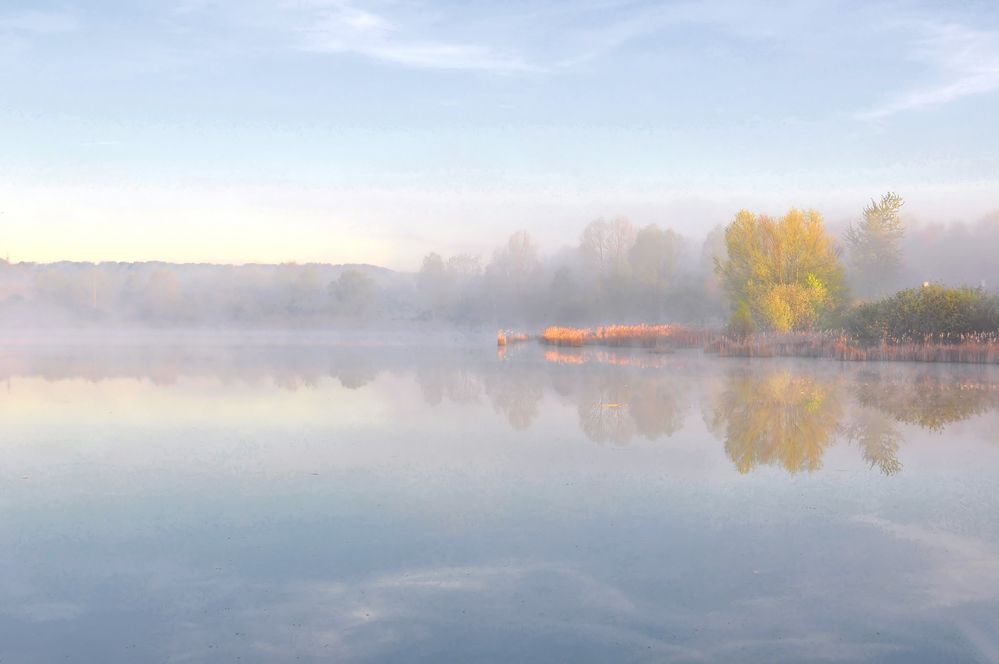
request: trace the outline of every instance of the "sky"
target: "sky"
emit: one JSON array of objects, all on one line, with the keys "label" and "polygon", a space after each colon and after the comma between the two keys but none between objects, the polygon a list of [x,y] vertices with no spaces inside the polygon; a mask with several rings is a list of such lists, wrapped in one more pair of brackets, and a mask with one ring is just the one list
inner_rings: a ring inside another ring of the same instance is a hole
[{"label": "sky", "polygon": [[546,252],[576,243],[582,226],[595,218],[625,215],[637,224],[659,223],[697,238],[744,207],[777,215],[792,206],[818,208],[831,223],[855,219],[869,199],[891,189],[903,194],[912,220],[976,220],[999,206],[999,2],[713,1],[444,2],[337,0],[200,0],[95,2],[0,2],[0,252],[14,261],[93,260],[164,260],[184,262],[365,262],[415,270],[425,252],[488,254],[514,230],[527,228]]}]

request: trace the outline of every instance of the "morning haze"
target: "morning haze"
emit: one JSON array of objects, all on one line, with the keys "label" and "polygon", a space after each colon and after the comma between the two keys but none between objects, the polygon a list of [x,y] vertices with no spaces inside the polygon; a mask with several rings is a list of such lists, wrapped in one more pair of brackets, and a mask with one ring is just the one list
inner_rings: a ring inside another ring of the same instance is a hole
[{"label": "morning haze", "polygon": [[716,662],[999,663],[999,259],[999,9],[989,3],[562,0],[467,3],[442,0],[198,0],[153,3],[7,0],[0,9],[0,506],[0,662]]}]

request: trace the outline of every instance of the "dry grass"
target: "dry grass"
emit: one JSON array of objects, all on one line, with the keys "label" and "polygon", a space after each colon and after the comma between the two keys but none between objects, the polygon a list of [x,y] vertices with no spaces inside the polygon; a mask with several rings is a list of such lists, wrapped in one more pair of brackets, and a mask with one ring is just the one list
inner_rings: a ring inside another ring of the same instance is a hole
[{"label": "dry grass", "polygon": [[973,363],[992,364],[999,363],[999,334],[992,333],[962,335],[954,338],[928,336],[920,342],[887,339],[876,345],[864,345],[839,332],[812,332],[808,333],[758,334],[739,340],[721,336],[709,342],[704,349],[708,352],[715,352],[724,357],[773,357],[777,356],[826,358],[847,361],[896,361]]},{"label": "dry grass", "polygon": [[506,330],[499,330],[497,336],[497,345],[502,347],[511,344],[525,342],[531,339],[530,335],[523,333]]},{"label": "dry grass", "polygon": [[679,325],[642,325],[618,325],[602,326],[595,328],[579,328],[552,326],[545,329],[540,338],[543,343],[559,346],[578,346],[591,345],[641,347],[651,348],[666,345],[693,347],[702,345],[711,337],[707,331]]},{"label": "dry grass", "polygon": [[[612,325],[589,328],[548,326],[537,339],[547,345],[578,348],[586,346],[638,347],[666,353],[673,347],[702,347],[706,352],[715,353],[722,357],[806,357],[835,359],[843,361],[895,361],[999,364],[999,332],[958,335],[932,335],[916,341],[905,339],[885,339],[877,344],[864,344],[840,331],[754,334],[744,338],[732,338],[707,329],[668,324],[641,325]],[[501,331],[498,340],[500,346],[517,341],[527,341],[531,336]],[[546,360],[564,363],[578,363],[573,357],[548,352]]]}]

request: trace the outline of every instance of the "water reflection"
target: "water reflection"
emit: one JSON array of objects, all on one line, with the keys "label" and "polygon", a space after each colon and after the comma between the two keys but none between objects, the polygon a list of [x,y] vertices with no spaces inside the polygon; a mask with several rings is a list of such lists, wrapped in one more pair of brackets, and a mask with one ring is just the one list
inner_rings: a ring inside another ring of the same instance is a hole
[{"label": "water reflection", "polygon": [[515,431],[528,432],[552,408],[571,408],[580,433],[592,442],[617,446],[673,438],[690,426],[688,412],[699,404],[703,423],[719,441],[735,469],[745,474],[761,466],[777,467],[796,474],[818,471],[829,449],[840,443],[852,445],[869,467],[889,476],[902,472],[906,436],[915,428],[938,433],[957,423],[999,412],[999,374],[995,367],[884,365],[851,365],[818,361],[747,361],[706,357],[697,351],[657,354],[641,351],[594,349],[553,349],[524,344],[496,356],[489,349],[414,349],[393,347],[282,346],[267,347],[222,345],[149,347],[8,349],[0,359],[0,378],[41,377],[48,381],[83,379],[90,382],[131,379],[166,387],[191,377],[217,380],[223,385],[267,383],[286,391],[318,391],[331,379],[347,390],[364,391],[386,374],[415,382],[424,403],[432,408],[447,403],[471,409],[484,402]]},{"label": "water reflection", "polygon": [[794,369],[773,371],[760,367],[730,373],[724,386],[704,415],[711,429],[724,441],[726,451],[739,471],[745,473],[760,465],[777,465],[793,473],[820,469],[826,450],[840,439],[854,443],[869,466],[887,475],[897,475],[904,467],[898,455],[905,439],[899,425],[908,425],[941,433],[947,426],[999,410],[999,384],[995,372],[950,368],[927,372],[910,367],[825,373],[798,366]]},{"label": "water reflection", "polygon": [[850,422],[843,428],[847,438],[858,446],[864,459],[871,468],[877,468],[886,476],[894,475],[902,470],[902,463],[897,456],[903,437],[894,420],[884,412],[872,408],[860,407],[851,414]]},{"label": "water reflection", "polygon": [[856,384],[857,399],[860,403],[886,413],[897,421],[916,425],[934,431],[941,431],[948,425],[999,409],[999,386],[993,373],[986,368],[974,369],[957,374],[938,368],[934,371],[923,370],[906,372],[887,370],[880,372],[863,372]]},{"label": "water reflection", "polygon": [[200,348],[89,349],[83,358],[61,350],[5,351],[0,367],[10,391],[0,393],[5,445],[0,481],[0,661],[737,661],[993,661],[998,647],[990,627],[999,615],[998,449],[972,435],[996,423],[996,368],[845,365],[829,362],[720,360],[695,353],[573,353],[574,362],[525,344],[498,360],[493,349]]},{"label": "water reflection", "polygon": [[795,374],[787,370],[756,372],[746,370],[731,373],[705,413],[710,429],[725,441],[725,450],[739,471],[744,474],[759,465],[778,465],[791,472],[814,471],[820,467],[824,453],[833,442],[843,414],[842,397],[838,379],[822,380],[812,376]]},{"label": "water reflection", "polygon": [[[701,410],[706,426],[723,442],[726,454],[741,474],[762,465],[779,467],[793,474],[820,470],[826,451],[843,440],[856,446],[867,465],[890,477],[903,469],[899,454],[905,439],[901,426],[908,425],[938,433],[950,425],[999,411],[999,374],[991,367],[947,367],[879,366],[875,369],[818,362],[776,362],[717,364],[684,378],[684,360],[669,356],[617,355],[607,351],[548,351],[544,355],[546,361],[560,368],[589,366],[589,376],[573,375],[572,382],[583,386],[575,392],[560,389],[561,395],[575,395],[581,430],[593,441],[626,444],[639,434],[650,440],[671,436],[683,427],[687,395],[699,390],[705,393]],[[609,374],[607,365],[640,368],[637,372],[622,369]],[[720,382],[715,380],[714,372],[724,373]]]},{"label": "water reflection", "polygon": [[649,441],[671,436],[682,428],[686,414],[688,391],[678,378],[666,373],[628,372],[603,370],[579,377],[580,386],[575,396],[581,429],[589,439],[599,443],[610,442],[621,445],[630,443],[638,434]]},{"label": "water reflection", "polygon": [[524,431],[531,427],[540,414],[540,406],[544,391],[544,385],[538,372],[526,369],[513,371],[491,372],[486,374],[485,389],[495,411],[503,415],[514,429]]}]

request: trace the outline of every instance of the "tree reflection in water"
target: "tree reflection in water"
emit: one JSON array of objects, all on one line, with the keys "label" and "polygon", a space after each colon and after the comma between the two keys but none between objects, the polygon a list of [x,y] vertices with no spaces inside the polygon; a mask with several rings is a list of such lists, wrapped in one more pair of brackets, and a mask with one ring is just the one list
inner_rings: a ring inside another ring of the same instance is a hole
[{"label": "tree reflection in water", "polygon": [[902,470],[902,464],[897,455],[903,437],[897,428],[895,421],[888,415],[875,409],[862,407],[853,412],[849,422],[844,428],[844,433],[850,441],[856,443],[860,449],[862,456],[871,468],[877,467],[884,475],[894,475]]},{"label": "tree reflection in water", "polygon": [[446,399],[456,403],[475,403],[479,401],[484,390],[480,377],[471,371],[462,367],[443,367],[439,363],[427,366],[419,366],[415,372],[415,378],[420,387],[425,402],[431,405],[438,405]]},{"label": "tree reflection in water", "polygon": [[988,372],[988,367],[973,372],[963,368],[957,375],[937,370],[922,371],[915,376],[889,370],[877,373],[869,372],[861,375],[856,391],[856,397],[860,403],[886,413],[899,422],[916,425],[934,431],[942,431],[947,425],[995,410],[999,410],[999,385]]},{"label": "tree reflection in water", "polygon": [[485,389],[495,411],[504,415],[513,428],[520,431],[529,429],[540,414],[540,404],[544,394],[544,374],[533,368],[524,367],[513,370],[486,374]]},{"label": "tree reflection in water", "polygon": [[[744,473],[759,465],[778,465],[793,473],[819,469],[826,449],[840,436],[857,445],[864,460],[888,476],[898,474],[904,466],[897,456],[904,439],[898,425],[912,425],[933,431],[942,431],[948,425],[999,409],[999,386],[993,374],[974,374],[966,369],[922,371],[914,375],[911,368],[862,371],[848,378],[846,372],[832,375],[802,373],[803,369],[793,370],[744,370],[731,373],[705,412],[705,419],[714,433],[724,440],[726,452],[740,471]],[[854,405],[847,415],[844,404]]]},{"label": "tree reflection in water", "polygon": [[778,465],[793,473],[819,469],[825,451],[834,441],[843,411],[837,379],[821,379],[784,370],[756,374],[749,371],[732,372],[727,378],[723,387],[705,413],[705,419],[710,429],[725,441],[725,450],[741,473],[746,473],[759,465]]},{"label": "tree reflection in water", "polygon": [[638,434],[650,441],[670,436],[681,429],[686,415],[687,390],[675,376],[663,371],[635,371],[613,368],[596,374],[596,379],[587,381],[579,394],[577,407],[582,431],[594,442],[610,442],[620,445],[627,444]]},{"label": "tree reflection in water", "polygon": [[15,349],[0,359],[0,378],[39,377],[48,380],[141,380],[168,389],[181,379],[214,379],[224,386],[238,383],[274,385],[283,390],[322,390],[332,378],[351,390],[368,390],[384,374],[413,376],[427,403],[477,404],[485,400],[518,431],[528,430],[540,417],[546,390],[554,400],[575,411],[581,432],[592,442],[625,445],[640,437],[652,441],[675,435],[685,425],[691,401],[701,399],[704,419],[737,469],[744,473],[762,465],[778,466],[794,473],[820,469],[825,451],[838,440],[855,444],[865,462],[886,475],[895,475],[904,468],[900,458],[907,429],[913,426],[940,433],[952,424],[999,411],[999,374],[994,367],[889,365],[767,361],[742,364],[703,356],[698,351],[667,353],[606,349],[542,349],[523,344],[500,361],[443,350],[414,353],[409,348],[290,345],[206,346],[47,347]]},{"label": "tree reflection in water", "polygon": [[[904,438],[901,425],[911,425],[934,431],[988,412],[999,411],[999,382],[991,368],[944,368],[880,367],[874,370],[849,366],[830,371],[830,365],[777,363],[729,369],[720,386],[704,401],[703,416],[710,430],[724,442],[725,451],[740,472],[746,473],[761,465],[777,466],[794,473],[819,470],[826,450],[840,439],[856,444],[865,462],[888,476],[898,474],[904,467],[898,456]],[[710,384],[713,373],[725,365],[714,364],[710,369],[681,377],[676,358],[575,350],[547,350],[545,359],[554,369],[551,382],[557,394],[576,406],[582,431],[591,441],[626,444],[639,435],[651,440],[671,436],[684,426],[689,392],[700,382]]]}]

